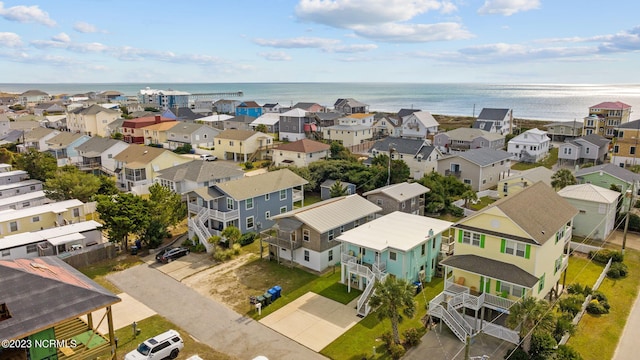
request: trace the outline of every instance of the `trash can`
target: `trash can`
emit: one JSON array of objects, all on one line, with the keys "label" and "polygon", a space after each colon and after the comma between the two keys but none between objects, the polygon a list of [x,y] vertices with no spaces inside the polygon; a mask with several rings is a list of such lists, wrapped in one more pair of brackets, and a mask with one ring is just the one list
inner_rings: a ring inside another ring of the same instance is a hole
[{"label": "trash can", "polygon": [[131,255],[137,255],[138,253],[138,247],[134,245],[130,247]]},{"label": "trash can", "polygon": [[271,294],[272,298],[271,297],[272,301],[275,301],[278,297],[277,292],[274,288],[272,288],[268,290],[268,293]]},{"label": "trash can", "polygon": [[269,305],[272,301],[272,295],[268,292],[266,292],[263,296],[265,299],[266,305]]},{"label": "trash can", "polygon": [[264,296],[260,295],[261,296],[257,296],[257,301],[261,303],[262,305],[262,307],[264,307],[268,304],[266,304],[266,300]]},{"label": "trash can", "polygon": [[415,293],[416,295],[420,293],[422,290],[422,285],[420,281],[414,281],[413,284],[415,288]]},{"label": "trash can", "polygon": [[272,288],[277,291],[276,292],[278,298],[282,296],[281,293],[281,287],[277,285]]}]

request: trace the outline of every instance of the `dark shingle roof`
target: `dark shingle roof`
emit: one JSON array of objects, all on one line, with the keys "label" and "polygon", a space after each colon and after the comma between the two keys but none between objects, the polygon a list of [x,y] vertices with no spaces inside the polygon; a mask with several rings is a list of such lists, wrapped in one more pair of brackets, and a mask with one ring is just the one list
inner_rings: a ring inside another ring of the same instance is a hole
[{"label": "dark shingle roof", "polygon": [[634,120],[620,125],[616,128],[618,129],[640,129],[640,119],[636,120]]},{"label": "dark shingle roof", "polygon": [[424,145],[424,140],[418,139],[414,139],[396,138],[389,137],[376,141],[371,150],[375,150],[383,152],[388,152],[391,143],[392,147],[395,148],[398,153],[416,155]]},{"label": "dark shingle roof", "polygon": [[483,108],[479,115],[478,115],[477,119],[488,120],[494,120],[499,121],[504,120],[506,116],[510,109],[503,109],[487,108]]},{"label": "dark shingle roof", "polygon": [[538,282],[538,278],[515,265],[475,255],[453,255],[441,261],[441,264],[470,272],[492,278],[529,288],[531,288]]},{"label": "dark shingle roof", "polygon": [[610,140],[596,134],[590,134],[588,135],[582,136],[582,137],[578,139],[582,139],[599,147],[605,146],[605,145],[609,144]]},{"label": "dark shingle roof", "polygon": [[241,169],[228,163],[218,162],[213,162],[198,160],[191,161],[159,171],[158,178],[164,179],[176,182],[187,180],[198,183],[202,183],[207,181],[221,179],[230,178],[234,179],[243,177],[244,173]]},{"label": "dark shingle roof", "polygon": [[460,157],[480,166],[486,166],[503,160],[510,159],[513,155],[505,151],[501,150],[496,150],[488,148],[477,148],[479,149],[474,149],[457,154],[456,156]]},{"label": "dark shingle roof", "polygon": [[419,109],[400,109],[397,114],[398,118],[402,118],[411,114],[415,112],[417,112],[422,111]]},{"label": "dark shingle roof", "polygon": [[482,120],[475,120],[472,126],[472,128],[479,129],[489,132],[490,132],[494,124],[492,121]]}]

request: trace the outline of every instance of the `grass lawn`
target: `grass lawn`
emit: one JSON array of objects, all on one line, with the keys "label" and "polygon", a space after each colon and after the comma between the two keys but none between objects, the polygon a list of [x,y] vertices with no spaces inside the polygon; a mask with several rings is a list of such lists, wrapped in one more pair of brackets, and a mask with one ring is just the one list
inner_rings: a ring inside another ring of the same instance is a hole
[{"label": "grass lawn", "polygon": [[557,163],[558,159],[558,148],[553,148],[549,150],[549,154],[546,158],[539,162],[535,163],[530,163],[518,162],[511,166],[511,169],[518,170],[522,171],[537,167],[542,166],[546,167],[550,169]]},{"label": "grass lawn", "polygon": [[272,286],[279,285],[282,289],[282,296],[267,307],[262,308],[262,315],[258,316],[257,312],[247,305],[246,309],[234,309],[255,319],[260,319],[272,313],[310,291],[342,303],[347,304],[362,293],[358,290],[354,289],[349,293],[346,285],[340,283],[340,267],[319,276],[297,268],[290,268],[285,265],[280,265],[275,262],[255,260],[243,266],[241,270],[242,274],[241,278],[242,284],[250,288],[256,289],[256,296]]},{"label": "grass lawn", "polygon": [[[577,333],[569,339],[568,344],[578,351],[584,360],[611,359],[621,336],[629,314],[637,295],[640,284],[640,252],[636,250],[626,249],[624,263],[628,266],[630,273],[627,278],[617,280],[606,278],[603,282],[599,290],[607,296],[611,308],[609,314],[601,315],[591,315],[586,313],[578,325]],[[581,267],[585,269],[582,273],[597,272],[591,265]],[[576,272],[575,277],[581,278],[584,274]],[[569,285],[571,277],[568,272],[567,282]],[[573,271],[580,270],[578,266]],[[592,285],[595,280],[587,284]]]},{"label": "grass lawn", "polygon": [[321,201],[321,197],[319,193],[313,193],[305,192],[304,195],[304,206],[307,206]]},{"label": "grass lawn", "polygon": [[[234,359],[234,358],[213,349],[207,345],[196,341],[185,331],[175,325],[159,315],[155,315],[138,322],[138,327],[142,332],[134,338],[132,328],[128,326],[116,331],[114,335],[118,338],[117,359],[124,359],[125,355],[136,348],[143,341],[171,329],[173,329],[179,332],[184,342],[184,348],[176,359],[186,359],[193,355],[199,355],[201,358],[209,360],[219,360]],[[110,357],[104,356],[98,359],[107,359]]]},{"label": "grass lawn", "polygon": [[487,196],[478,199],[478,202],[475,204],[471,203],[471,202],[468,204],[470,209],[475,210],[473,211],[478,211],[482,209],[492,203],[496,201],[496,199],[493,199]]},{"label": "grass lawn", "polygon": [[97,283],[115,294],[122,292],[118,288],[106,279],[106,275],[112,272],[125,270],[125,269],[142,263],[142,260],[138,256],[128,255],[121,255],[113,259],[108,259],[86,267],[80,268],[79,271],[90,278]]},{"label": "grass lawn", "polygon": [[[364,358],[369,359],[390,359],[389,355],[386,351],[380,338],[383,333],[391,331],[390,321],[386,320],[380,321],[377,317],[377,313],[373,312],[321,351],[321,354],[333,359],[340,359],[359,360]],[[406,319],[401,323],[399,328],[401,336],[406,329],[413,328],[417,328],[421,335],[427,332],[421,320],[426,314],[426,304],[443,290],[443,278],[434,278],[425,288],[422,292],[415,296],[416,306],[416,315],[411,319]],[[372,358],[374,345],[377,348],[376,355]]]}]

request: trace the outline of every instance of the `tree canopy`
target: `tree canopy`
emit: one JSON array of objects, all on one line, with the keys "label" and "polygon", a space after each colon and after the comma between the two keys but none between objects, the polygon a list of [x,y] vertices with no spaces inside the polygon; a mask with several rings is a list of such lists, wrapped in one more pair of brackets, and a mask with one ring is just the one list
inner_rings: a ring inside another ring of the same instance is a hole
[{"label": "tree canopy", "polygon": [[558,190],[570,185],[574,185],[577,184],[577,180],[570,170],[566,169],[559,169],[556,173],[552,175],[551,181],[551,185],[554,189]]},{"label": "tree canopy", "polygon": [[111,242],[121,243],[125,249],[127,248],[128,238],[130,234],[140,235],[148,225],[150,220],[147,201],[140,197],[129,193],[123,193],[115,195],[99,195],[96,197],[97,205],[97,210],[107,232]]},{"label": "tree canopy", "polygon": [[26,153],[21,154],[17,154],[15,160],[17,168],[25,171],[29,174],[30,178],[45,182],[58,168],[56,159],[49,153],[45,152],[41,152],[31,147]]},{"label": "tree canopy", "polygon": [[345,187],[341,181],[337,180],[329,189],[331,198],[347,195],[347,191]]},{"label": "tree canopy", "polygon": [[415,291],[413,285],[403,279],[399,279],[388,275],[383,282],[376,282],[374,291],[370,298],[370,305],[375,309],[378,319],[382,320],[387,318],[391,321],[392,333],[395,344],[400,344],[400,339],[398,325],[403,321],[404,317],[412,318],[416,310],[416,304],[413,299]]},{"label": "tree canopy", "polygon": [[450,211],[451,205],[455,198],[460,197],[466,193],[465,198],[473,199],[473,196],[466,192],[473,191],[470,186],[463,183],[453,176],[444,176],[436,172],[432,172],[426,175],[417,182],[429,188],[429,192],[425,194],[425,210],[430,213],[436,213],[442,211]]},{"label": "tree canopy", "polygon": [[73,199],[77,199],[83,202],[89,202],[95,194],[99,193],[102,183],[98,177],[92,174],[83,172],[72,166],[66,166],[55,171],[55,175],[47,179],[44,184],[44,191],[48,198],[59,201]]}]

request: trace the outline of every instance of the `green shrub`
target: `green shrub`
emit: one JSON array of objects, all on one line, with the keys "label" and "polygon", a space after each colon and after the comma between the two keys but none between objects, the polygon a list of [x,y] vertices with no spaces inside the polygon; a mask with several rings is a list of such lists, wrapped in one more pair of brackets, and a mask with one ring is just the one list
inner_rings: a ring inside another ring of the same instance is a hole
[{"label": "green shrub", "polygon": [[403,332],[405,342],[404,342],[407,347],[412,347],[418,345],[421,341],[421,336],[418,330],[414,328],[409,328]]},{"label": "green shrub", "polygon": [[601,302],[602,301],[608,301],[607,297],[602,292],[598,291],[594,291],[592,294],[592,298],[597,300]]},{"label": "green shrub", "polygon": [[392,332],[386,332],[381,335],[381,339],[385,345],[388,350],[390,351],[391,347],[394,343],[393,336],[391,333]]},{"label": "green shrub", "polygon": [[198,243],[194,246],[193,247],[193,252],[199,253],[203,253],[206,252],[206,248],[203,243]]},{"label": "green shrub", "polygon": [[604,264],[608,263],[609,259],[613,259],[612,262],[623,262],[623,256],[621,252],[608,249],[601,249],[597,251],[589,251],[589,258],[590,258],[597,262]]},{"label": "green shrub", "polygon": [[566,313],[556,318],[555,328],[553,332],[553,336],[556,342],[560,342],[563,336],[568,333],[568,334],[572,335],[576,332],[576,327],[572,321],[573,317]]},{"label": "green shrub", "polygon": [[404,355],[406,351],[404,347],[401,345],[397,344],[393,344],[389,350],[392,359],[397,360],[397,359],[401,359]]},{"label": "green shrub", "polygon": [[557,343],[553,336],[549,332],[539,331],[538,332],[534,332],[531,338],[531,343],[530,347],[529,354],[532,360],[543,360],[550,359],[555,351],[556,346],[557,348]]},{"label": "green shrub", "polygon": [[634,208],[640,208],[640,200],[636,200],[635,205],[634,203]]},{"label": "green shrub", "polygon": [[248,161],[244,163],[245,169],[249,170],[254,168],[254,164],[253,163]]},{"label": "green shrub", "polygon": [[[182,247],[187,247],[189,248],[194,246],[194,240],[186,238],[181,244]],[[195,239],[196,243],[197,243],[197,238],[196,241]]]},{"label": "green shrub", "polygon": [[528,354],[520,347],[516,348],[508,351],[507,352],[504,357],[504,359],[515,360],[530,360],[530,358]]},{"label": "green shrub", "polygon": [[561,311],[568,314],[573,318],[580,312],[585,298],[582,294],[577,294],[561,299],[559,302],[559,306]]},{"label": "green shrub", "polygon": [[628,268],[625,264],[620,262],[615,262],[617,263],[612,263],[612,264],[609,270],[607,271],[607,275],[609,278],[616,279],[623,277],[626,277],[628,274]]},{"label": "green shrub", "polygon": [[556,353],[554,359],[557,360],[583,360],[582,356],[574,349],[571,347],[567,345],[559,345],[556,351]]},{"label": "green shrub", "polygon": [[586,311],[590,314],[600,315],[601,314],[605,314],[609,312],[607,308],[605,308],[598,300],[595,299],[591,300],[587,306]]},{"label": "green shrub", "polygon": [[584,289],[582,285],[579,283],[575,283],[567,286],[567,292],[570,294],[583,294]]},{"label": "green shrub", "polygon": [[453,216],[459,217],[464,216],[464,210],[452,204],[447,207],[447,212]]},{"label": "green shrub", "polygon": [[239,240],[239,244],[242,246],[245,246],[250,244],[254,242],[258,235],[258,234],[254,232],[250,232],[242,235]]}]

